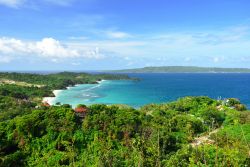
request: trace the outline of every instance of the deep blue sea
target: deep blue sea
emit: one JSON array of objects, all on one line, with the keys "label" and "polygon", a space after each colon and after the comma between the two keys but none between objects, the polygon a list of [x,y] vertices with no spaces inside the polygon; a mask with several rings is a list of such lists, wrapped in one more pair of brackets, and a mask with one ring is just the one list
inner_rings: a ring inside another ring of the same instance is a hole
[{"label": "deep blue sea", "polygon": [[250,108],[250,74],[236,73],[194,73],[196,74],[188,73],[157,73],[143,74],[139,73],[137,74],[127,74],[130,76],[140,78],[140,81],[104,81],[99,84],[91,84],[79,85],[60,92],[54,102],[54,103],[58,102],[70,104],[74,106],[78,104],[86,104],[88,105],[97,103],[112,104],[126,104],[137,108],[146,104],[153,103],[162,103],[172,101],[185,96],[208,96],[216,99],[234,97],[239,99]]}]

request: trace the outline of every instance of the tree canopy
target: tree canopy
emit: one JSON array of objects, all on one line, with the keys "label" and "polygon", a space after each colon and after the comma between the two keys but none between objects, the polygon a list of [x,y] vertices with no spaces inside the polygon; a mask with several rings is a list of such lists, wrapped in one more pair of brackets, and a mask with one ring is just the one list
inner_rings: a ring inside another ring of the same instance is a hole
[{"label": "tree canopy", "polygon": [[[250,112],[246,110],[245,106],[235,99],[215,100],[208,97],[185,97],[173,102],[161,104],[150,104],[137,109],[124,105],[110,105],[98,104],[87,106],[79,103],[79,107],[88,107],[85,117],[79,117],[71,107],[70,105],[62,105],[58,104],[54,106],[46,107],[41,106],[38,99],[51,93],[50,85],[54,85],[48,81],[35,81],[37,77],[48,77],[46,76],[37,76],[31,73],[30,77],[34,75],[34,79],[16,79],[25,82],[33,80],[28,83],[44,84],[49,84],[43,87],[14,85],[10,84],[2,84],[0,87],[0,166],[97,166],[181,166],[250,166],[249,154],[250,150]],[[70,73],[63,73],[71,77]],[[14,79],[9,76],[9,79]],[[244,106],[239,108],[239,105]]]}]

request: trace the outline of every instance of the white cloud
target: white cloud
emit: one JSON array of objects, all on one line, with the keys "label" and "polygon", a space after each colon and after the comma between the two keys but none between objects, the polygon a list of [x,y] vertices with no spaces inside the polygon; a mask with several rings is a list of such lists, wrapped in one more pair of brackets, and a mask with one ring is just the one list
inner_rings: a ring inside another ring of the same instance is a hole
[{"label": "white cloud", "polygon": [[55,58],[52,58],[51,61],[55,63],[59,63],[59,60]]},{"label": "white cloud", "polygon": [[80,43],[76,42],[69,43],[69,45],[71,45],[75,47],[80,49],[83,45],[84,46],[88,48],[98,47],[100,49],[105,51],[106,52],[113,53],[119,55],[124,55],[125,57],[133,55],[141,55],[141,53],[144,53],[142,49],[139,48],[142,47],[146,45],[147,44],[143,41],[122,41],[104,40],[96,41],[88,40],[90,41],[85,41]]},{"label": "white cloud", "polygon": [[[24,41],[13,38],[0,38],[0,55],[5,55],[6,58],[8,56],[10,60],[13,59],[20,57],[25,58],[34,56],[42,58],[49,59],[53,62],[59,62],[60,59],[79,58],[97,59],[105,57],[104,56],[104,55],[100,53],[99,48],[91,47],[93,48],[81,46],[83,47],[73,48],[75,47],[71,46],[66,44],[61,44],[59,41],[52,38],[45,38],[40,41]],[[7,61],[4,58],[5,62]],[[91,49],[94,48],[96,49]]]},{"label": "white cloud", "polygon": [[234,27],[236,28],[231,28],[223,29],[219,31],[215,31],[185,32],[156,34],[151,35],[142,37],[142,40],[146,43],[141,50],[141,54],[143,52],[144,57],[152,57],[155,61],[159,57],[165,57],[176,64],[179,64],[184,61],[192,66],[196,61],[196,65],[209,66],[215,62],[219,65],[223,65],[227,64],[235,67],[234,61],[237,60],[241,57],[248,56],[250,51],[250,33],[249,28],[245,27],[241,28]]},{"label": "white cloud", "polygon": [[33,4],[31,5],[35,5],[39,6],[41,3],[45,3],[52,4],[60,6],[69,6],[77,0],[38,0],[34,1],[30,0],[0,0],[0,5],[2,5],[13,8],[18,8],[24,5],[25,3],[27,6]]},{"label": "white cloud", "polygon": [[191,61],[192,59],[190,57],[186,57],[185,60],[187,62]]},{"label": "white cloud", "polygon": [[114,31],[107,31],[106,33],[109,38],[115,38],[120,39],[132,37],[130,34],[124,32]]},{"label": "white cloud", "polygon": [[213,57],[213,62],[216,63],[220,63],[224,61],[225,61],[225,57],[223,56],[219,56],[221,57]]},{"label": "white cloud", "polygon": [[3,5],[14,8],[17,8],[26,2],[26,0],[0,0],[0,5]]},{"label": "white cloud", "polygon": [[80,55],[79,51],[76,50],[62,45],[61,44],[60,42],[52,38],[45,38],[41,41],[39,41],[34,44],[29,44],[30,49],[37,53],[39,55],[41,55],[47,57],[57,57],[61,58],[74,57],[79,57]]},{"label": "white cloud", "polygon": [[78,37],[74,36],[71,36],[67,38],[70,40],[86,40],[90,38],[83,36]]},{"label": "white cloud", "polygon": [[[186,65],[213,66],[215,62],[217,66],[221,66],[225,65],[230,66],[240,66],[243,61],[242,57],[249,57],[250,47],[250,33],[248,28],[237,28],[233,29],[227,29],[219,31],[185,32],[160,34],[140,35],[140,39],[135,37],[124,40],[120,40],[116,38],[109,38],[102,40],[94,40],[89,38],[82,40],[70,40],[64,43],[52,38],[47,38],[37,41],[25,41],[12,38],[0,38],[0,55],[9,56],[13,61],[17,57],[30,57],[35,56],[41,58],[50,60],[51,62],[58,63],[64,62],[71,63],[71,65],[78,65],[78,62],[83,63],[88,63],[83,59],[99,59],[106,58],[106,60],[118,60],[124,63],[123,65],[139,66],[144,66],[148,63],[152,65],[179,65],[183,63]],[[71,39],[79,39],[75,37]],[[89,62],[95,62],[90,60]]]},{"label": "white cloud", "polygon": [[219,62],[219,58],[218,57],[214,57],[213,60],[214,63],[218,63]]},{"label": "white cloud", "polygon": [[24,43],[20,40],[12,38],[0,38],[0,53],[8,54],[12,54],[16,52],[16,51],[20,52],[24,52],[27,51],[27,46],[25,46],[25,43]]},{"label": "white cloud", "polygon": [[82,64],[78,62],[74,62],[70,64],[73,64],[71,65],[78,66]]}]

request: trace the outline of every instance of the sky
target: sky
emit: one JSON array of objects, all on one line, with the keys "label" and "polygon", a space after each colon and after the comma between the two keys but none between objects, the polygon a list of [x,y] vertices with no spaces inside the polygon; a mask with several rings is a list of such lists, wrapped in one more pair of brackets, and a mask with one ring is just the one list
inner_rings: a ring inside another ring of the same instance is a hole
[{"label": "sky", "polygon": [[0,0],[0,71],[60,70],[98,70],[121,69],[138,68],[148,66],[184,66],[219,67],[235,67],[250,68],[250,0],[209,0],[205,1],[197,0],[35,0]]}]

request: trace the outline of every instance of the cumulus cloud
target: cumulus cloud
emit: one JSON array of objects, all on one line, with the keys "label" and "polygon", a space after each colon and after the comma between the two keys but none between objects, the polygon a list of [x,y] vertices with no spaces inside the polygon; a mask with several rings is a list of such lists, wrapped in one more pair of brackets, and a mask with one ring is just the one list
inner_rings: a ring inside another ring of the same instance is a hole
[{"label": "cumulus cloud", "polygon": [[40,41],[23,41],[18,39],[12,38],[0,38],[0,55],[5,55],[5,59],[2,59],[3,63],[4,62],[3,60],[7,61],[6,57],[8,56],[9,60],[14,59],[18,57],[30,57],[35,56],[37,57],[50,59],[53,62],[57,62],[61,59],[76,58],[82,58],[97,59],[102,58],[105,56],[104,55],[100,53],[99,48],[96,48],[92,49],[89,47],[81,47],[75,48],[72,46],[65,44],[63,44],[57,40],[56,40],[52,38],[45,38]]},{"label": "cumulus cloud", "polygon": [[4,5],[9,7],[16,8],[20,6],[25,3],[26,0],[0,0],[0,5]]},{"label": "cumulus cloud", "polygon": [[39,55],[47,57],[57,57],[61,58],[74,57],[79,57],[80,55],[79,51],[76,50],[62,45],[61,44],[60,42],[52,38],[44,38],[43,40],[35,43],[30,44],[29,46],[32,50],[32,51],[37,53]]},{"label": "cumulus cloud", "polygon": [[219,66],[225,64],[233,66],[241,66],[243,62],[243,57],[249,58],[250,47],[250,42],[249,37],[250,33],[248,28],[236,28],[234,29],[227,29],[220,31],[187,32],[145,35],[141,35],[140,38],[133,37],[125,40],[122,39],[127,35],[115,35],[111,38],[100,40],[87,39],[83,40],[73,40],[79,37],[75,37],[66,42],[62,42],[52,38],[47,38],[37,41],[26,41],[13,38],[0,38],[0,56],[3,55],[11,58],[10,60],[5,58],[5,62],[14,60],[17,58],[33,57],[47,59],[54,63],[60,63],[63,61],[75,66],[80,63],[83,64],[88,62],[84,59],[90,59],[89,63],[94,61],[90,60],[95,59],[118,60],[125,64],[134,66],[136,65],[145,66],[148,62],[152,65],[177,65],[182,63],[186,65],[213,66],[215,64]]}]

